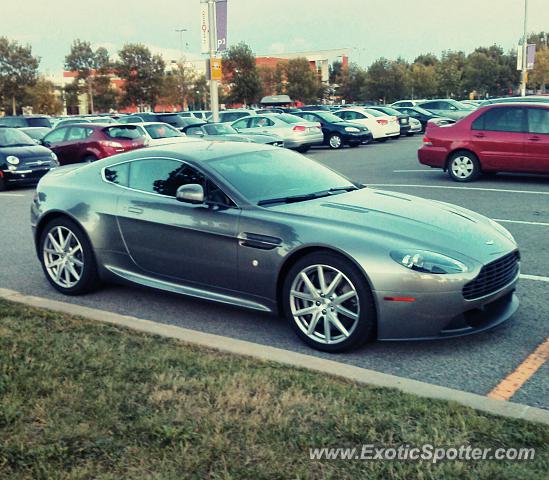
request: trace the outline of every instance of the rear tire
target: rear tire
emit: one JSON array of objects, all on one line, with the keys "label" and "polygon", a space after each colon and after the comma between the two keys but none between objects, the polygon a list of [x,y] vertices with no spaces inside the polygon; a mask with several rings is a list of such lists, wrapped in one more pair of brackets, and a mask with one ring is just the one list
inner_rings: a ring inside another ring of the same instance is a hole
[{"label": "rear tire", "polygon": [[360,347],[374,336],[376,324],[376,312],[372,294],[367,282],[362,273],[353,263],[337,254],[319,252],[307,255],[298,261],[289,271],[284,281],[282,294],[284,315],[299,338],[313,348],[327,352],[341,352]]},{"label": "rear tire", "polygon": [[468,151],[459,151],[453,153],[449,158],[447,167],[449,175],[454,181],[461,182],[468,182],[476,180],[480,176],[481,172],[480,163],[476,155]]},{"label": "rear tire", "polygon": [[5,191],[7,188],[5,179],[2,177],[0,177],[0,192],[3,191]]},{"label": "rear tire", "polygon": [[297,148],[296,149],[297,152],[302,153],[306,153],[308,150],[309,152],[310,146],[308,145],[304,146],[301,146]]},{"label": "rear tire", "polygon": [[389,139],[386,137],[382,138],[377,139],[378,142],[383,143],[387,141]]},{"label": "rear tire", "polygon": [[43,271],[51,285],[60,292],[67,295],[78,295],[94,291],[100,284],[100,280],[94,253],[90,242],[82,229],[73,221],[66,217],[58,217],[47,223],[42,232],[39,242],[39,255]]}]

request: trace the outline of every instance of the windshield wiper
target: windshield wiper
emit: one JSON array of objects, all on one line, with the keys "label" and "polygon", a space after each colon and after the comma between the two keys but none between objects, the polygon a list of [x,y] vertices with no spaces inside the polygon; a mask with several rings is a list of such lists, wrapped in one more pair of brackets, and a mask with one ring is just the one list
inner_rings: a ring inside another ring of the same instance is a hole
[{"label": "windshield wiper", "polygon": [[357,190],[359,188],[354,185],[347,185],[349,186],[336,187],[321,191],[312,193],[290,196],[268,199],[259,201],[258,204],[260,206],[279,203],[292,203],[310,200],[323,197],[342,192],[347,191]]}]

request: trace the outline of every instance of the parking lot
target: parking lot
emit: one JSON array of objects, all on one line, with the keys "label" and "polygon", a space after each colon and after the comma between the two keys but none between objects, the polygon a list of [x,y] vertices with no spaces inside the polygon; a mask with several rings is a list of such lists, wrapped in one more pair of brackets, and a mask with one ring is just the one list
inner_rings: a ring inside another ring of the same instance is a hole
[{"label": "parking lot", "polygon": [[[93,294],[76,298],[65,297],[55,292],[46,281],[35,255],[29,223],[29,207],[33,189],[17,189],[0,194],[2,217],[0,269],[0,286],[33,295],[51,298],[138,317],[297,351],[367,368],[486,395],[520,365],[548,336],[549,307],[547,303],[549,288],[549,177],[500,174],[466,184],[453,183],[445,173],[419,165],[415,156],[421,137],[403,138],[389,142],[336,151],[320,148],[311,150],[307,155],[339,171],[353,179],[373,187],[403,192],[456,204],[474,210],[500,222],[513,233],[521,248],[523,277],[518,289],[521,307],[513,319],[497,330],[469,337],[435,342],[372,343],[355,352],[334,356],[317,352],[303,345],[280,318],[149,290],[110,285]],[[549,409],[549,364],[544,364],[513,397],[512,401]]]}]

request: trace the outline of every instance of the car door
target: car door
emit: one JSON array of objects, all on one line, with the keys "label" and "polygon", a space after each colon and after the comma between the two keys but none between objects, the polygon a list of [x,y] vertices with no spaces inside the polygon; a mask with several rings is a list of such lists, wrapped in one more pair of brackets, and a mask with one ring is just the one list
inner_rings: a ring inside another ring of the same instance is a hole
[{"label": "car door", "polygon": [[94,129],[81,126],[70,126],[66,138],[65,155],[67,159],[67,163],[75,163],[80,162],[89,153],[87,150],[88,139],[93,133]]},{"label": "car door", "polygon": [[525,166],[529,171],[549,174],[549,108],[539,107],[527,107],[528,133],[524,144],[525,152]]},{"label": "car door", "polygon": [[488,110],[475,119],[471,125],[471,143],[475,152],[479,158],[484,169],[495,171],[526,171],[527,167],[525,160],[524,145],[527,137],[526,128],[526,115],[525,108],[521,107],[510,106],[508,107],[495,107]]},{"label": "car door", "polygon": [[[222,191],[201,172],[194,167],[177,160],[150,157],[128,162],[123,167],[127,172],[116,172],[116,178],[127,179],[127,189],[121,189],[117,207],[119,226],[130,256],[137,266],[151,275],[185,283],[193,283],[216,288],[231,289],[237,285],[236,263],[237,247],[237,233],[240,211]],[[199,183],[205,188],[208,201],[215,203],[194,205],[177,201],[174,194],[180,185]],[[110,167],[105,172],[105,179],[114,177]]]},{"label": "car door", "polygon": [[70,163],[67,153],[70,148],[69,143],[65,139],[68,132],[69,127],[60,127],[53,130],[43,138],[42,144],[53,151],[56,154],[61,165],[64,165]]}]

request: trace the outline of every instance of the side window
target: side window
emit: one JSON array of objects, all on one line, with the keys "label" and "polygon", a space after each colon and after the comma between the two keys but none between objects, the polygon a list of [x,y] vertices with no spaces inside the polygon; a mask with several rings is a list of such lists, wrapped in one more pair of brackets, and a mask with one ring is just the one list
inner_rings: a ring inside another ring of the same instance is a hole
[{"label": "side window", "polygon": [[363,119],[368,118],[367,116],[359,112],[354,112],[354,119]]},{"label": "side window", "polygon": [[71,127],[67,136],[66,140],[69,141],[81,140],[86,138],[91,135],[93,131],[92,129],[83,127]]},{"label": "side window", "polygon": [[303,117],[302,118],[308,121],[317,122],[319,122],[319,120],[315,115],[311,114],[305,114],[301,116]]},{"label": "side window", "polygon": [[189,135],[195,135],[199,136],[204,135],[204,132],[201,127],[191,127],[186,130],[186,134]]},{"label": "side window", "polygon": [[234,127],[232,128],[241,129],[248,128],[249,120],[248,118],[245,118],[241,120],[236,122],[232,125]]},{"label": "side window", "polygon": [[543,108],[527,108],[528,116],[528,129],[529,133],[538,134],[549,134],[549,109]]},{"label": "side window", "polygon": [[274,122],[268,118],[264,117],[253,117],[251,120],[251,128],[273,126]]},{"label": "side window", "polygon": [[49,142],[51,144],[58,143],[64,141],[64,139],[68,129],[66,128],[57,128],[44,137],[43,141],[45,142]]},{"label": "side window", "polygon": [[116,165],[105,168],[104,172],[104,176],[105,180],[111,183],[118,185],[124,186],[128,187],[129,166],[128,162]]},{"label": "side window", "polygon": [[440,108],[438,102],[427,102],[429,103],[422,104],[421,107],[429,110],[430,109],[438,109]]},{"label": "side window", "polygon": [[[174,196],[178,186],[176,180],[176,176],[181,167],[182,163],[174,160],[148,159],[146,160],[139,160],[131,162],[129,176],[129,187],[143,192]],[[189,183],[197,183],[195,182],[186,182]]]},{"label": "side window", "polygon": [[[473,129],[482,129],[488,131],[495,131],[520,133],[525,131],[525,112],[523,108],[519,107],[519,108],[508,107],[506,108],[493,108],[485,113],[474,122]],[[479,128],[476,128],[477,124]]]}]

